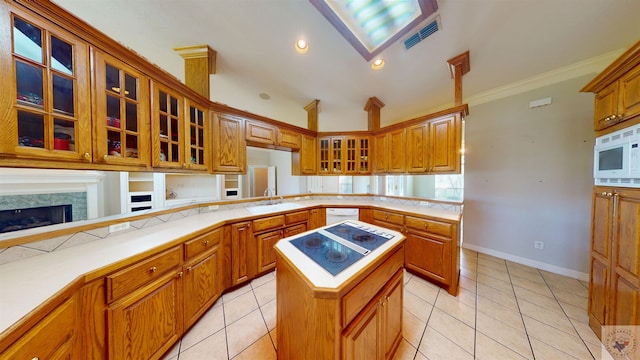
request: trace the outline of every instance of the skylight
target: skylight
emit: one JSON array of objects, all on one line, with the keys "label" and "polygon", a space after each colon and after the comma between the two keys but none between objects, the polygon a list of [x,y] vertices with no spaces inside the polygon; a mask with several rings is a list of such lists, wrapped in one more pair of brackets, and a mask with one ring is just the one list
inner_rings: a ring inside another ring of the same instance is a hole
[{"label": "skylight", "polygon": [[437,10],[436,0],[347,0],[343,1],[329,0],[309,0],[356,49],[364,58],[368,61],[409,31],[419,23]]}]

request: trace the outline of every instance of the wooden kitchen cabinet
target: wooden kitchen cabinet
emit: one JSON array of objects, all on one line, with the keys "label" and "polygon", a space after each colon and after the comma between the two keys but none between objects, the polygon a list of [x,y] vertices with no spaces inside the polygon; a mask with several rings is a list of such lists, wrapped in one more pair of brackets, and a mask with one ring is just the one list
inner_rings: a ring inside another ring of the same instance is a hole
[{"label": "wooden kitchen cabinet", "polygon": [[[3,54],[0,58],[0,70],[4,83],[0,91],[0,106],[3,110],[3,114],[0,118],[0,153],[17,158],[41,160],[57,160],[89,163],[92,159],[91,140],[91,123],[89,46],[74,35],[55,25],[18,7],[7,5],[2,14],[4,19],[0,36],[0,40],[4,45]],[[57,166],[64,167],[64,162]]]},{"label": "wooden kitchen cabinet", "polygon": [[404,173],[406,168],[405,161],[405,128],[401,128],[375,135],[374,140],[374,154],[375,158],[373,170],[376,173]]},{"label": "wooden kitchen cabinet", "polygon": [[234,286],[250,280],[257,274],[257,259],[255,242],[252,233],[250,220],[244,222],[236,223],[230,225],[231,233],[231,281],[231,285]]},{"label": "wooden kitchen cabinet", "polygon": [[460,173],[461,169],[461,155],[460,151],[461,147],[462,122],[459,114],[456,114],[442,118],[428,121],[429,130],[428,173],[434,174],[441,173]]},{"label": "wooden kitchen cabinet", "polygon": [[429,125],[424,123],[410,126],[406,129],[406,169],[408,173],[420,173],[424,174],[428,169],[428,155]]},{"label": "wooden kitchen cabinet", "polygon": [[640,325],[640,255],[640,190],[620,188],[594,187],[592,210],[591,266],[590,275],[588,312],[590,326],[599,337],[602,325]]},{"label": "wooden kitchen cabinet", "polygon": [[93,129],[93,150],[94,162],[101,163],[123,165],[131,165],[145,167],[150,164],[150,156],[151,150],[149,132],[149,79],[134,69],[109,55],[93,49],[95,77],[95,90],[93,97],[95,119]]},{"label": "wooden kitchen cabinet", "polygon": [[47,359],[56,360],[81,358],[82,352],[78,351],[77,345],[78,319],[79,310],[77,301],[75,297],[71,297],[53,310],[47,316],[4,351],[1,354],[2,359]]},{"label": "wooden kitchen cabinet", "polygon": [[374,298],[356,319],[347,328],[343,336],[343,359],[348,360],[359,360],[378,359],[383,360],[392,358],[402,338],[402,283],[403,275],[402,270],[398,270],[394,276],[387,284],[378,297]]},{"label": "wooden kitchen cabinet", "polygon": [[580,92],[591,92],[595,93],[594,104],[594,130],[600,132],[613,126],[612,131],[620,129],[628,125],[615,125],[629,121],[629,126],[639,122],[637,118],[640,112],[640,42],[637,42],[584,87]]},{"label": "wooden kitchen cabinet", "polygon": [[186,157],[186,169],[207,171],[210,167],[211,149],[211,132],[210,113],[206,106],[188,99],[186,103],[187,112],[186,113],[187,118],[185,122],[185,148],[184,152]]},{"label": "wooden kitchen cabinet", "polygon": [[184,98],[180,93],[176,92],[168,87],[157,82],[152,82],[152,102],[153,106],[152,127],[152,164],[154,167],[171,168],[182,168],[186,166],[185,157],[184,133],[185,129]]},{"label": "wooden kitchen cabinet", "polygon": [[258,272],[264,272],[275,268],[276,262],[276,256],[275,252],[273,248],[280,239],[284,238],[284,234],[282,229],[274,231],[256,235],[256,239],[258,247]]},{"label": "wooden kitchen cabinet", "polygon": [[371,140],[370,136],[344,136],[344,145],[345,174],[371,174],[370,158],[371,150]]},{"label": "wooden kitchen cabinet", "polygon": [[277,140],[277,126],[258,121],[250,120],[245,120],[245,139],[248,141],[263,144],[271,145],[275,145]]},{"label": "wooden kitchen cabinet", "polygon": [[213,172],[232,173],[242,174],[246,172],[246,143],[244,139],[244,119],[233,115],[226,114],[215,112],[213,116]]},{"label": "wooden kitchen cabinet", "polygon": [[253,220],[252,229],[256,239],[257,249],[257,272],[262,273],[274,269],[276,265],[276,254],[274,250],[275,244],[281,239],[301,233],[306,231],[309,218],[309,210],[290,212],[283,215],[279,215]]},{"label": "wooden kitchen cabinet", "polygon": [[316,208],[309,210],[309,217],[308,230],[312,230],[326,225],[326,209],[324,208]]},{"label": "wooden kitchen cabinet", "polygon": [[300,150],[296,152],[292,152],[292,175],[316,175],[317,173],[318,160],[316,156],[317,152],[317,140],[315,136],[304,134],[301,137],[301,143]]},{"label": "wooden kitchen cabinet", "polygon": [[333,136],[331,137],[322,137],[318,138],[318,174],[340,174],[344,173],[343,164],[343,137],[339,136]]},{"label": "wooden kitchen cabinet", "polygon": [[220,246],[222,233],[222,227],[188,241],[184,244],[185,250],[184,283],[184,329],[187,329],[197,322],[197,321],[221,295],[222,291],[222,266]]},{"label": "wooden kitchen cabinet", "polygon": [[295,131],[283,128],[277,128],[277,145],[281,147],[286,147],[291,149],[296,150],[301,148],[302,135]]}]

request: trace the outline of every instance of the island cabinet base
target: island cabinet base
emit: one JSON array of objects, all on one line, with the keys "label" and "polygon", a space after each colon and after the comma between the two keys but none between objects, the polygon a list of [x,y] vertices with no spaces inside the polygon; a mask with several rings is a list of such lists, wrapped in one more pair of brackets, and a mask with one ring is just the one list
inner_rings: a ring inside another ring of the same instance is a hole
[{"label": "island cabinet base", "polygon": [[368,360],[375,359],[391,359],[399,345],[402,337],[402,322],[404,246],[402,242],[336,288],[316,288],[293,263],[279,252],[277,258],[277,356],[279,360],[313,359],[317,360],[358,359]]}]

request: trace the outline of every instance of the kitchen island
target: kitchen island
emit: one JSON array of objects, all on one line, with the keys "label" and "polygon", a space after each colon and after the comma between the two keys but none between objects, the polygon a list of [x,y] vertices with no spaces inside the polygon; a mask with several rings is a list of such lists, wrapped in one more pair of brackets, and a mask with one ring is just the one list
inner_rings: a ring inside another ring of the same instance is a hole
[{"label": "kitchen island", "polygon": [[402,338],[403,271],[405,238],[401,233],[358,221],[347,221],[280,240],[275,247],[277,258],[277,303],[278,359],[387,359],[392,358]]}]

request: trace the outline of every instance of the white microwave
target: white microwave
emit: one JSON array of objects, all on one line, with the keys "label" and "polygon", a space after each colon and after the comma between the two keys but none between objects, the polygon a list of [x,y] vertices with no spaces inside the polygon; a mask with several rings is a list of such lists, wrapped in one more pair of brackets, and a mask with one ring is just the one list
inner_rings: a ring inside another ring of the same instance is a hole
[{"label": "white microwave", "polygon": [[596,138],[594,149],[594,177],[596,185],[620,186],[629,187],[640,187],[640,124],[623,129]]}]

